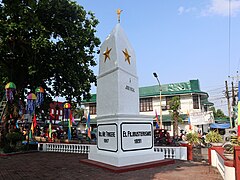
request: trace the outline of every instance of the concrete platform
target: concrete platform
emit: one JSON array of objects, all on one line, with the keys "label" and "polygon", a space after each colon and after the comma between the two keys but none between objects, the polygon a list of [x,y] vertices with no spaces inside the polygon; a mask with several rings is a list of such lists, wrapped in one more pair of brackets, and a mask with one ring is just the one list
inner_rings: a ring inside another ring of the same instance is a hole
[{"label": "concrete platform", "polygon": [[161,160],[152,162],[144,163],[133,165],[118,167],[103,163],[97,162],[98,161],[94,161],[87,159],[81,159],[80,162],[83,163],[93,166],[94,166],[111,171],[111,172],[120,173],[131,171],[139,170],[149,168],[153,168],[158,166],[158,167],[167,165],[176,163],[175,162],[175,160]]},{"label": "concrete platform", "polygon": [[18,180],[31,180],[35,179],[44,180],[64,180],[69,179],[108,180],[151,180],[193,180],[204,180],[208,179],[215,180],[223,180],[217,169],[208,165],[207,163],[188,161],[182,161],[176,160],[174,164],[172,164],[161,166],[154,166],[150,168],[128,171],[129,172],[116,173],[103,168],[99,168],[95,166],[91,166],[79,161],[82,159],[86,159],[89,157],[85,154],[56,153],[48,153],[38,152],[36,153],[20,154],[12,156],[4,156],[0,157],[0,180],[7,180],[11,179]]}]

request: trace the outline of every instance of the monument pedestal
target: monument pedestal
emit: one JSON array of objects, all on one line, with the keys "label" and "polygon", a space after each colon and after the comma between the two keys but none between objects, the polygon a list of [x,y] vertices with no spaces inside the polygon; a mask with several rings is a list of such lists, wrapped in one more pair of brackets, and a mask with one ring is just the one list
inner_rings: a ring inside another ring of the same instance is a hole
[{"label": "monument pedestal", "polygon": [[137,115],[128,115],[120,114],[122,115],[103,116],[98,119],[98,134],[97,147],[91,147],[88,159],[119,167],[143,163],[151,162],[164,159],[164,153],[154,153],[153,144],[153,131],[152,120],[148,117]]},{"label": "monument pedestal", "polygon": [[122,28],[121,28],[119,23],[113,30],[103,43],[100,49],[99,74],[97,80],[97,124],[98,128],[97,141],[97,147],[90,146],[89,160],[118,167],[122,167],[132,165],[153,162],[164,159],[163,152],[154,153],[153,135],[153,116],[148,117],[139,115],[139,93],[138,80],[136,68],[136,59],[134,51],[129,42]]}]

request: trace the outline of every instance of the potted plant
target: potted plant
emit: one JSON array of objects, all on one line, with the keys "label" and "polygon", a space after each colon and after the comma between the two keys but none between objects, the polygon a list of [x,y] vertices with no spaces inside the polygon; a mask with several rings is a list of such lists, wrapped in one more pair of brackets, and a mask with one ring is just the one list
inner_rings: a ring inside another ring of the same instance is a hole
[{"label": "potted plant", "polygon": [[222,136],[217,132],[219,131],[210,131],[206,136],[206,142],[210,143],[212,146],[222,146],[223,144],[223,140]]},{"label": "potted plant", "polygon": [[238,140],[238,136],[231,136],[231,138],[230,142],[226,142],[223,146],[224,150],[224,156],[229,159],[232,160],[233,160],[234,148],[235,146],[239,146],[240,145],[240,141]]},{"label": "potted plant", "polygon": [[193,132],[186,134],[186,141],[190,144],[194,146],[196,146],[200,144],[201,144],[201,140],[198,136],[198,133],[194,132]]},{"label": "potted plant", "polygon": [[201,155],[201,149],[199,145],[200,145],[202,141],[200,137],[199,139],[198,133],[194,132],[189,132],[191,133],[187,133],[184,139],[188,142],[187,148],[188,156],[188,160],[198,160],[199,158],[200,153]]}]

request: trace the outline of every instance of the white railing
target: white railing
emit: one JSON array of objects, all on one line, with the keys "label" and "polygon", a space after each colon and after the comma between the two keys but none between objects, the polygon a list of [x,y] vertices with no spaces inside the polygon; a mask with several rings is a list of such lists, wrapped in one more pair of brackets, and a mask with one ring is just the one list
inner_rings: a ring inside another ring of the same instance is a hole
[{"label": "white railing", "polygon": [[225,160],[214,150],[211,150],[211,165],[214,167],[216,167],[223,178],[225,180],[235,180],[235,168],[233,167],[229,167],[224,164]]},{"label": "white railing", "polygon": [[88,154],[90,150],[90,146],[94,146],[96,145],[84,144],[70,144],[54,143],[38,143],[38,151],[51,152],[55,152],[72,153],[81,153]]},{"label": "white railing", "polygon": [[[53,143],[40,143],[39,141],[38,146],[38,151],[49,152],[54,152],[73,153],[81,153],[88,154],[90,151],[91,146],[95,146],[97,145],[85,144],[71,144]],[[162,152],[164,153],[164,157],[170,159],[174,159],[187,160],[187,147],[161,147],[155,146],[154,148],[154,152],[157,153]]]},{"label": "white railing", "polygon": [[187,160],[187,147],[169,147],[155,146],[154,148],[154,152],[163,152],[164,154],[164,158],[170,159],[174,159]]}]

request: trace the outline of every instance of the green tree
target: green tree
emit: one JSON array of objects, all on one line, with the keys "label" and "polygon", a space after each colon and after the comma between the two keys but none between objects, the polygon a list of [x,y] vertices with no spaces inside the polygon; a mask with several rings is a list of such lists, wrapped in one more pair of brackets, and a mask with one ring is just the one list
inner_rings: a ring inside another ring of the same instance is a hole
[{"label": "green tree", "polygon": [[74,118],[76,118],[80,119],[81,122],[83,115],[84,117],[84,109],[79,107],[78,107],[74,109],[73,114]]},{"label": "green tree", "polygon": [[180,97],[178,96],[174,96],[170,101],[169,103],[171,112],[172,113],[173,125],[173,135],[174,137],[178,137],[178,122],[181,118],[179,116],[180,112],[179,114],[180,106]]},{"label": "green tree", "polygon": [[54,96],[61,96],[70,101],[73,99],[80,103],[82,98],[90,98],[90,93],[91,83],[96,83],[96,78],[91,67],[96,65],[96,61],[94,57],[97,52],[100,41],[95,35],[98,22],[93,13],[85,11],[83,7],[69,0],[2,0],[0,3],[0,91],[0,97],[2,97],[5,85],[10,81],[16,84],[16,90],[15,101],[11,104],[8,103],[6,110],[4,126],[5,134],[7,133],[7,121],[12,114],[14,119],[18,118],[18,101],[21,97],[22,101],[26,99],[27,92],[31,91],[34,92],[37,87],[42,86],[45,90],[45,103],[43,107],[48,114],[49,103]]},{"label": "green tree", "polygon": [[210,111],[213,111],[214,118],[227,118],[227,117],[221,109],[217,109],[216,111],[215,107],[210,107]]},{"label": "green tree", "polygon": [[52,1],[42,0],[24,0],[20,1],[16,0],[3,0],[0,6],[0,83],[1,91],[4,91],[4,86],[10,81],[15,82],[17,89],[17,94],[24,99],[26,95],[26,90],[34,91],[36,87],[41,86],[45,89],[46,93],[50,96],[61,96],[71,100],[73,98],[80,102],[82,98],[90,97],[90,93],[91,83],[96,83],[96,78],[91,67],[97,65],[94,57],[97,51],[100,41],[95,35],[98,21],[92,12],[86,12],[83,7],[69,0],[56,0]]}]

